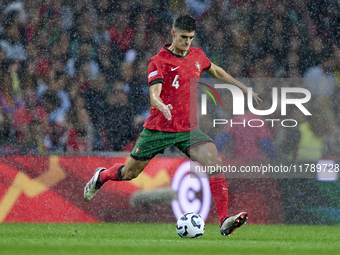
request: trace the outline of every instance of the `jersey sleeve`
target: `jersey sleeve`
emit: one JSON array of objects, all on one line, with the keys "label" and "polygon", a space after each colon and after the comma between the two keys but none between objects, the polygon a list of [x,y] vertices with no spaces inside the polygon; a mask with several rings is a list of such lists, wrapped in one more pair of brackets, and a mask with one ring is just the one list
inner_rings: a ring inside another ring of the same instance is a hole
[{"label": "jersey sleeve", "polygon": [[209,69],[211,65],[211,61],[210,60],[200,48],[201,54],[202,70],[202,71],[205,70]]},{"label": "jersey sleeve", "polygon": [[161,70],[160,65],[154,58],[150,59],[148,69],[148,82],[149,86],[151,86],[156,83],[163,83],[164,79],[164,75],[162,69]]}]

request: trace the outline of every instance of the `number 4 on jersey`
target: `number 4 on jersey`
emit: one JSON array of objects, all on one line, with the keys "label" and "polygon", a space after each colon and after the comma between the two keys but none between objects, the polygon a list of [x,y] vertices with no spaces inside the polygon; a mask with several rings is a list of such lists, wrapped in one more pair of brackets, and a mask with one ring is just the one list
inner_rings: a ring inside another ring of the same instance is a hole
[{"label": "number 4 on jersey", "polygon": [[178,76],[180,75],[176,75],[173,81],[172,86],[176,88],[177,90],[179,87]]}]

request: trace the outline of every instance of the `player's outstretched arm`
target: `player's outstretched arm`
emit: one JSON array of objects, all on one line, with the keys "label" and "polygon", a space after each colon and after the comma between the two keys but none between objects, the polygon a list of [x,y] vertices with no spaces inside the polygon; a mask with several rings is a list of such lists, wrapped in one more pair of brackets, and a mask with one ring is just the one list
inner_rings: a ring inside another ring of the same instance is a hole
[{"label": "player's outstretched arm", "polygon": [[[207,73],[214,78],[216,78],[222,81],[223,82],[237,86],[246,94],[247,94],[247,86],[235,79],[224,70],[211,62],[211,64],[210,68],[206,70]],[[254,92],[253,93],[253,97],[257,103],[258,105],[260,100],[261,101],[262,101],[258,96],[258,94]]]},{"label": "player's outstretched arm", "polygon": [[160,95],[162,87],[162,83],[156,83],[152,85],[149,90],[150,94],[150,97],[151,105],[162,112],[164,115],[166,119],[170,121],[172,117],[171,112],[172,106],[171,104],[165,105],[160,97]]}]

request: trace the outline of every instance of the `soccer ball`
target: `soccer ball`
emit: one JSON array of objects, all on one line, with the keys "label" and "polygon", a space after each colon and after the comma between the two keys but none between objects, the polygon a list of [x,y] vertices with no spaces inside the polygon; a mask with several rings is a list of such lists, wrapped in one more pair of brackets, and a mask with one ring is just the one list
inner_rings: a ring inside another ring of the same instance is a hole
[{"label": "soccer ball", "polygon": [[178,235],[183,238],[200,238],[203,234],[205,229],[205,225],[204,221],[201,217],[201,216],[196,213],[190,212],[192,213],[186,213],[180,217],[177,221],[176,228]]}]

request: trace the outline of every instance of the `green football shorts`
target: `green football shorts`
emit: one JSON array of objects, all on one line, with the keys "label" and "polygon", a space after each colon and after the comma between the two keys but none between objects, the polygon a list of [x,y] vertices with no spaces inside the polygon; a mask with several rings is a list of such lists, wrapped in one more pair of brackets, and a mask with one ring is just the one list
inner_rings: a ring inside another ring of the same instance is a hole
[{"label": "green football shorts", "polygon": [[159,153],[163,153],[165,149],[172,145],[176,146],[177,148],[188,156],[189,149],[199,144],[204,143],[213,142],[213,140],[207,135],[203,133],[200,129],[196,129],[191,131],[183,132],[168,132],[155,130],[151,130],[144,128],[131,154],[131,157],[137,160],[146,160],[150,159],[154,157]]}]

